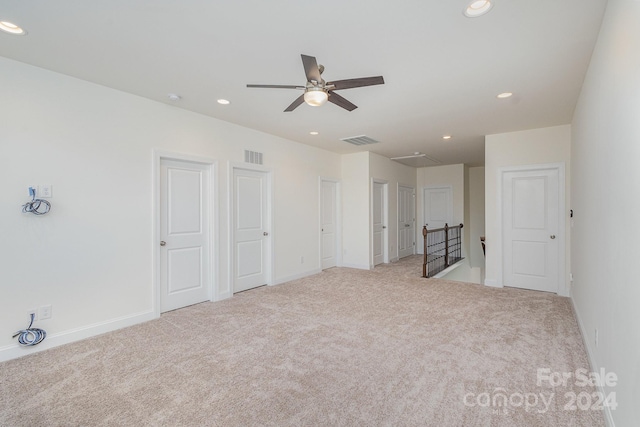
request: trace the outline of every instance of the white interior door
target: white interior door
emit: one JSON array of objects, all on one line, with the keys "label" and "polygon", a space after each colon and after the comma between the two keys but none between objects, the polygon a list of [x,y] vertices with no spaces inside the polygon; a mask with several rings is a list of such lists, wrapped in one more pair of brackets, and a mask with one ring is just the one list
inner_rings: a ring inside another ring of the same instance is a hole
[{"label": "white interior door", "polygon": [[436,229],[444,227],[447,223],[452,226],[453,216],[453,209],[452,186],[443,186],[441,187],[428,187],[423,190],[423,199],[424,225],[429,229]]},{"label": "white interior door", "polygon": [[268,272],[270,260],[270,219],[268,193],[268,176],[266,172],[240,169],[233,169],[233,220],[234,252],[233,256],[234,260],[234,292],[238,292],[264,285],[268,282]]},{"label": "white interior door", "polygon": [[375,266],[386,261],[385,250],[387,246],[386,239],[387,234],[386,231],[386,183],[373,182],[372,210],[373,236],[373,262]]},{"label": "white interior door", "polygon": [[332,181],[321,180],[321,233],[322,251],[321,268],[326,269],[336,266],[337,246],[337,183]]},{"label": "white interior door", "polygon": [[415,242],[415,189],[411,187],[399,186],[398,189],[398,245],[399,259],[414,254]]},{"label": "white interior door", "polygon": [[503,231],[504,285],[542,291],[558,293],[559,281],[559,242],[565,239],[560,235],[559,218],[559,184],[559,174],[557,169],[542,169],[544,170],[513,171],[504,173],[502,185],[503,214]]},{"label": "white interior door", "polygon": [[211,271],[209,226],[210,228],[209,193],[210,165],[174,160],[161,159],[160,166],[160,229],[161,247],[160,255],[161,305],[161,312],[172,310],[211,299],[211,287],[210,283]]}]

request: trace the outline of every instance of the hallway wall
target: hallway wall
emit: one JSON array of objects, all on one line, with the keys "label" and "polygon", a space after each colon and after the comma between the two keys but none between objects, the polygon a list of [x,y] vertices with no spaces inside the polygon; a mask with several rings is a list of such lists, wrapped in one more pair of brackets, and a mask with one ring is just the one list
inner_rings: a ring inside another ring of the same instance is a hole
[{"label": "hallway wall", "polygon": [[617,374],[616,385],[602,388],[607,397],[612,392],[617,399],[618,408],[607,412],[611,426],[640,426],[640,311],[637,306],[640,299],[637,269],[640,229],[637,225],[640,208],[640,169],[637,164],[640,157],[640,10],[640,1],[609,0],[601,31],[575,112],[572,125],[572,207],[574,211],[572,253],[574,279],[572,297],[594,369]]}]

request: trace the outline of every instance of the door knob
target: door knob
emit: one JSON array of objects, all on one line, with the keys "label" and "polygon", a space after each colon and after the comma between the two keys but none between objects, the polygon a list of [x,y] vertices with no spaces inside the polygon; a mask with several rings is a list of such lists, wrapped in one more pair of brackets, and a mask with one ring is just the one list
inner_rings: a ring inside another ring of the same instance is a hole
[{"label": "door knob", "polygon": [[557,237],[555,235],[551,235],[550,237],[551,239],[555,239]]},{"label": "door knob", "polygon": [[388,228],[386,226],[382,226],[383,230],[384,229]]},{"label": "door knob", "polygon": [[405,224],[405,227],[410,227],[410,224]]},{"label": "door knob", "polygon": [[161,241],[160,244],[160,246],[166,246],[166,242],[165,241]]},{"label": "door knob", "polygon": [[269,233],[267,232],[263,232],[263,236],[268,236]]}]

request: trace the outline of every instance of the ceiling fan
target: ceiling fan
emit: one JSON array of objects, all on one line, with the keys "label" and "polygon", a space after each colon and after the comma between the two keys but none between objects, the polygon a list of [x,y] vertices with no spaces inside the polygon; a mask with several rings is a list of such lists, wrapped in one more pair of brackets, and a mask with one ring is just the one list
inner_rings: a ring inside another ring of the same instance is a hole
[{"label": "ceiling fan", "polygon": [[384,84],[384,80],[382,76],[349,79],[327,82],[320,77],[324,70],[324,65],[318,65],[315,57],[302,54],[301,56],[307,80],[306,86],[292,85],[271,85],[247,84],[247,88],[266,88],[293,89],[304,90],[304,94],[300,96],[290,105],[283,112],[291,112],[304,102],[312,106],[320,106],[328,101],[349,111],[353,111],[357,106],[335,92],[336,90],[340,90],[382,84]]}]

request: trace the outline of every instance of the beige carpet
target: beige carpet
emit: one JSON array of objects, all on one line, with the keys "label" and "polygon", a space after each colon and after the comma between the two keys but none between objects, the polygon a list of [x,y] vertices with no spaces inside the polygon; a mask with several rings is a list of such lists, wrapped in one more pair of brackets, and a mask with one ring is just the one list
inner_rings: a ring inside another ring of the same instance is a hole
[{"label": "beige carpet", "polygon": [[594,388],[577,386],[572,378],[565,386],[552,387],[547,380],[537,384],[537,368],[548,368],[550,373],[569,373],[590,368],[569,300],[550,294],[513,289],[493,289],[478,285],[422,278],[418,258],[412,257],[395,264],[380,266],[370,272],[338,268],[282,285],[249,291],[217,303],[205,303],[168,313],[157,320],[0,364],[0,426],[471,426],[604,426],[602,410],[565,410],[572,393],[594,393]]}]

